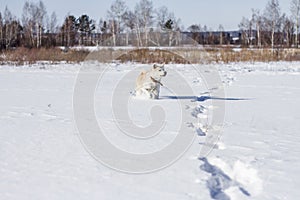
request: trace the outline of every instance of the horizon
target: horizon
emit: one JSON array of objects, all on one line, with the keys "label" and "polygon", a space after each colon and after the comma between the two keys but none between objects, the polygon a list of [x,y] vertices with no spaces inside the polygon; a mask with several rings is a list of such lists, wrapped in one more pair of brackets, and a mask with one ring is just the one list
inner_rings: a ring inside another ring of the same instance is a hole
[{"label": "horizon", "polygon": [[[197,24],[203,26],[205,25],[214,32],[218,29],[219,25],[223,26],[225,31],[230,31],[239,30],[238,25],[243,17],[249,18],[252,12],[251,9],[259,9],[262,14],[269,0],[255,0],[244,2],[236,0],[229,0],[225,2],[217,2],[217,0],[207,1],[202,0],[197,2],[190,3],[167,0],[163,2],[156,0],[152,0],[154,9],[162,6],[166,6],[170,12],[174,13],[176,17],[181,19],[181,23],[185,31],[191,24]],[[57,25],[62,25],[64,18],[69,14],[78,17],[86,13],[91,19],[95,20],[97,26],[100,19],[106,19],[108,10],[113,1],[114,0],[110,0],[103,2],[92,0],[83,7],[83,3],[77,1],[67,0],[63,2],[56,0],[43,0],[49,17],[53,11],[57,16]],[[3,13],[6,6],[7,6],[14,16],[21,20],[23,6],[26,1],[18,2],[18,0],[0,0],[0,12]],[[279,0],[281,11],[281,13],[285,13],[290,17],[290,6],[291,0]],[[128,8],[132,10],[139,0],[128,0],[130,1],[125,1]],[[38,0],[33,0],[32,2],[38,2]],[[57,7],[58,3],[61,6]],[[192,15],[189,13],[195,13]]]}]

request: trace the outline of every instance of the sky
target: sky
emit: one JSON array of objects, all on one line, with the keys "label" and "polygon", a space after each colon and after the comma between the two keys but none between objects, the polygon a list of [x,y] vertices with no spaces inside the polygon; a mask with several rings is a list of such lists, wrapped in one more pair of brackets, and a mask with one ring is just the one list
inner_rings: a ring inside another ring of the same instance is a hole
[{"label": "sky", "polygon": [[[224,27],[225,30],[237,30],[240,22],[243,16],[249,18],[251,15],[251,8],[262,10],[263,11],[269,0],[194,0],[152,0],[155,8],[158,8],[165,5],[169,10],[174,13],[176,17],[181,19],[182,25],[186,28],[193,24],[198,24],[205,25],[213,30],[217,30],[220,24]],[[90,17],[98,22],[101,18],[105,19],[107,14],[106,13],[113,1],[114,0],[43,0],[49,15],[54,11],[57,15],[58,22],[61,24],[67,14],[71,14],[77,17],[83,14],[88,14]],[[3,12],[6,6],[9,8],[14,15],[20,18],[22,14],[22,10],[25,0],[0,0],[0,12]],[[293,0],[279,0],[281,11],[286,13],[289,17],[290,13],[290,2]],[[135,5],[139,0],[127,0],[126,3],[130,9],[134,9]],[[39,0],[29,0],[32,2],[36,2]]]}]

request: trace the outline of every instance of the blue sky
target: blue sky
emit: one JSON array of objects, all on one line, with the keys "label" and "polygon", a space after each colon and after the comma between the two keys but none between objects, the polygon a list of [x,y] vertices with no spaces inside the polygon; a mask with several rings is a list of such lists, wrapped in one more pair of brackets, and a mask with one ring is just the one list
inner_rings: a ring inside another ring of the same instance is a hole
[{"label": "blue sky", "polygon": [[[222,24],[226,30],[233,30],[238,29],[238,25],[244,15],[246,17],[251,17],[251,8],[259,9],[263,11],[268,1],[269,0],[189,0],[152,0],[155,8],[160,7],[164,5],[168,7],[169,10],[174,12],[176,17],[180,18],[185,28],[194,23],[204,25],[206,25],[214,30],[218,28],[219,24]],[[82,14],[87,14],[98,22],[101,17],[106,18],[106,12],[109,8],[113,0],[43,0],[46,6],[49,16],[54,10],[57,14],[59,23],[63,21],[64,17],[69,13],[74,15],[77,17]],[[22,13],[22,10],[25,0],[0,0],[0,11],[3,12],[6,4],[15,16],[20,17]],[[280,6],[282,11],[290,15],[290,4],[291,0],[279,0]],[[127,0],[126,2],[129,7],[133,9],[135,5],[139,0]],[[30,0],[36,3],[37,0]]]}]

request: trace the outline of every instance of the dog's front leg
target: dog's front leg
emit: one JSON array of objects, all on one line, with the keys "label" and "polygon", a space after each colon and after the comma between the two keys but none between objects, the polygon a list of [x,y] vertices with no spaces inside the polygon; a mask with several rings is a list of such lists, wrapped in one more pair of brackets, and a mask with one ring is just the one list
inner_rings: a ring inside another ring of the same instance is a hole
[{"label": "dog's front leg", "polygon": [[160,86],[158,85],[156,85],[156,86],[153,90],[152,92],[153,96],[154,99],[158,99],[159,97],[160,90]]}]

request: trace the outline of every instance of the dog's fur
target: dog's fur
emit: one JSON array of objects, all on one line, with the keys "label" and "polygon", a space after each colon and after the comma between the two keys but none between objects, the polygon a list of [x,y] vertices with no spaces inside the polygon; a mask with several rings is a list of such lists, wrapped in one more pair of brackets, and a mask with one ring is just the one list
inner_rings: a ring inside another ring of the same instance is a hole
[{"label": "dog's fur", "polygon": [[167,75],[167,73],[164,68],[164,65],[160,66],[154,64],[151,70],[141,72],[136,81],[136,87],[135,91],[136,93],[136,97],[140,97],[150,99],[157,99],[159,98],[160,86],[162,86],[161,79],[163,77]]}]

